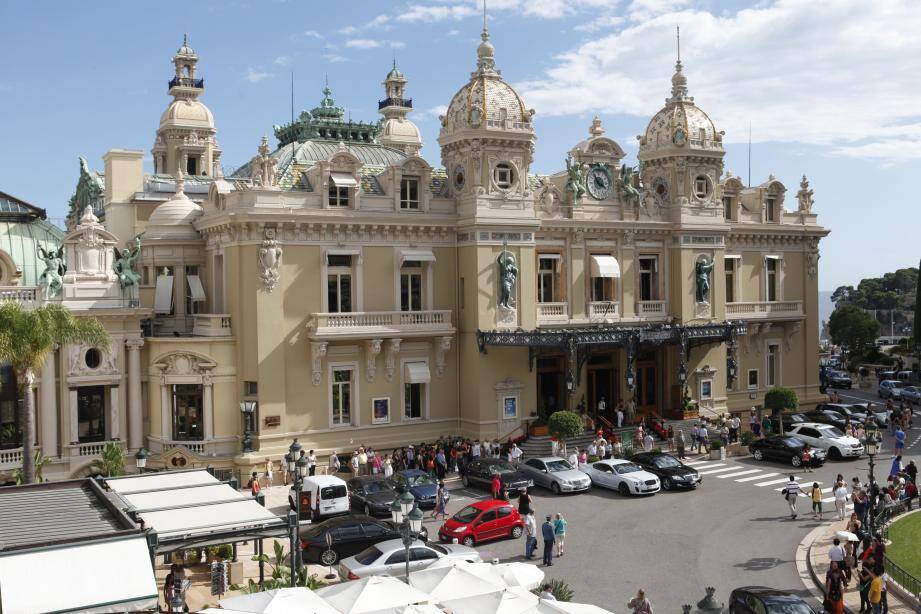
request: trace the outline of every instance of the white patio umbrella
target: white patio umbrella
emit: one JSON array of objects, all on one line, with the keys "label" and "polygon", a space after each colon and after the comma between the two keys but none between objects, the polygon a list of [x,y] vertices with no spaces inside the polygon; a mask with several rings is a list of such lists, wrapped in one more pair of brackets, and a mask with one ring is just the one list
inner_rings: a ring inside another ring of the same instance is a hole
[{"label": "white patio umbrella", "polygon": [[591,604],[574,603],[540,599],[540,603],[528,614],[613,614],[612,612]]},{"label": "white patio umbrella", "polygon": [[410,605],[395,609],[395,614],[444,614],[444,611],[440,608],[431,604],[426,604],[422,605]]},{"label": "white patio umbrella", "polygon": [[470,571],[474,565],[469,564],[462,566],[446,566],[435,568],[427,568],[409,574],[409,582],[411,586],[427,593],[431,596],[433,602],[437,602],[499,591],[508,587],[498,576],[484,576]]},{"label": "white patio umbrella", "polygon": [[860,538],[856,534],[846,531],[843,530],[835,532],[835,536],[842,540],[854,542],[860,541]]},{"label": "white patio umbrella", "polygon": [[461,560],[440,559],[425,569],[430,570],[447,567],[461,568],[490,581],[496,582],[498,579],[505,586],[511,587],[520,586],[530,590],[539,587],[544,579],[546,573],[535,565],[519,562],[495,564],[486,562],[476,563],[471,563]]},{"label": "white patio umbrella", "polygon": [[371,576],[358,580],[340,583],[318,589],[315,593],[343,614],[369,614],[379,612],[391,612],[408,605],[431,602],[429,595],[412,587],[397,579],[389,576]]},{"label": "white patio umbrella", "polygon": [[339,611],[314,592],[306,587],[289,587],[230,597],[219,601],[222,611],[230,610],[255,614],[286,614],[290,612],[303,612],[313,614],[340,614]]},{"label": "white patio umbrella", "polygon": [[440,602],[440,605],[453,614],[526,614],[534,609],[539,603],[538,597],[522,587],[511,587],[501,591]]}]

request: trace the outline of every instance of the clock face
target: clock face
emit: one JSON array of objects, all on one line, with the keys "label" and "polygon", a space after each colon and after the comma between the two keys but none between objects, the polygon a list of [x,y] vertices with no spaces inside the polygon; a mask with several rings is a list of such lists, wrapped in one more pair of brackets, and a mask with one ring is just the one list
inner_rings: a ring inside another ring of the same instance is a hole
[{"label": "clock face", "polygon": [[679,146],[683,146],[686,142],[687,136],[683,128],[677,128],[674,133],[674,140],[675,144]]},{"label": "clock face", "polygon": [[596,165],[589,169],[586,179],[586,186],[590,195],[597,200],[604,200],[610,197],[613,192],[613,180],[609,171],[606,166],[600,165]]},{"label": "clock face", "polygon": [[453,174],[453,184],[456,190],[458,191],[462,190],[465,184],[465,170],[463,164],[459,164],[454,167]]},{"label": "clock face", "polygon": [[652,189],[658,199],[663,203],[668,203],[669,191],[668,183],[661,177],[656,177],[652,183]]},{"label": "clock face", "polygon": [[470,112],[470,123],[472,127],[476,128],[480,126],[482,119],[482,111],[478,106],[474,106]]}]

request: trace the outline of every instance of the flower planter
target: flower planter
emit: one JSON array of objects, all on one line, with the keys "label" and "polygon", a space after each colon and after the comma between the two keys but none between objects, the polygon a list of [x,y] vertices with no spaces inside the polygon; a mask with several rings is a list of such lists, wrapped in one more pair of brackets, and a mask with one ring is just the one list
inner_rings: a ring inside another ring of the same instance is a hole
[{"label": "flower planter", "polygon": [[718,449],[710,449],[710,460],[726,460],[726,449],[727,448],[723,447]]},{"label": "flower planter", "polygon": [[545,436],[549,434],[549,426],[544,425],[542,426],[532,426],[530,429],[530,434],[535,437],[540,436]]}]

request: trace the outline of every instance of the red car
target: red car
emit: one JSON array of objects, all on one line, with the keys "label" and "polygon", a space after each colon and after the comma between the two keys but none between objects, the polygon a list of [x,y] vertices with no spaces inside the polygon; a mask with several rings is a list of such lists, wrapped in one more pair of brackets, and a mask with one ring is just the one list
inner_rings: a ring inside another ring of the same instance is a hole
[{"label": "red car", "polygon": [[503,537],[519,538],[522,534],[524,529],[524,522],[518,512],[508,501],[498,500],[487,500],[474,503],[465,507],[446,521],[439,530],[439,539],[444,542],[453,542],[455,539],[466,546],[471,547],[480,542]]}]

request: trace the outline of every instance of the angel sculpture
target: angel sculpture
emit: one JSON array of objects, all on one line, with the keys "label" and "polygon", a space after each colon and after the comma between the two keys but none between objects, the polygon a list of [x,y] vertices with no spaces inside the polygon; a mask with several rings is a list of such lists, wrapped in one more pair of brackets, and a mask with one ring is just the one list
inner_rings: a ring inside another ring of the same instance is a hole
[{"label": "angel sculpture", "polygon": [[624,198],[627,202],[639,202],[640,193],[634,185],[634,169],[623,164],[620,172],[618,184],[619,191],[623,194]]},{"label": "angel sculpture", "polygon": [[115,260],[113,264],[113,268],[123,289],[138,286],[141,279],[140,275],[134,270],[134,265],[140,255],[141,249],[141,234],[136,235],[133,241],[136,246],[132,249],[124,249],[120,251],[116,248],[112,248],[115,254]]},{"label": "angel sculpture", "polygon": [[581,167],[578,162],[573,162],[572,158],[570,155],[566,160],[566,167],[568,176],[568,180],[565,189],[573,195],[573,201],[578,200],[586,191]]},{"label": "angel sculpture", "polygon": [[63,277],[67,269],[64,256],[64,247],[60,246],[57,250],[46,250],[39,245],[38,250],[40,255],[40,259],[45,263],[45,269],[39,279],[39,284],[44,290],[44,300],[49,300],[60,292],[63,286]]}]

